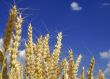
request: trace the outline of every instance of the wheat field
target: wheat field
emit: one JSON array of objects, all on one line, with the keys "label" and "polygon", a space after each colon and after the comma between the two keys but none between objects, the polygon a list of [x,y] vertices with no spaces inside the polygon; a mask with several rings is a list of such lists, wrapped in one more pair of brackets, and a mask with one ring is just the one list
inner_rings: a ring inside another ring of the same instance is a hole
[{"label": "wheat field", "polygon": [[[104,75],[101,69],[99,71],[97,74],[97,78],[95,77],[93,73],[94,71],[95,59],[93,56],[91,59],[89,68],[86,72],[84,67],[82,67],[82,71],[78,76],[78,72],[81,60],[83,58],[81,54],[77,57],[76,62],[74,59],[74,55],[72,49],[71,49],[68,51],[69,55],[67,60],[67,58],[63,58],[62,62],[59,62],[59,57],[61,53],[62,41],[62,32],[59,32],[57,36],[57,39],[55,47],[51,55],[51,52],[50,54],[49,39],[49,34],[42,36],[42,35],[38,38],[36,43],[33,42],[32,33],[32,26],[33,25],[29,24],[28,29],[28,42],[25,43],[25,65],[26,63],[25,69],[24,67],[25,72],[23,72],[23,68],[22,64],[17,60],[17,59],[19,52],[20,42],[21,38],[22,26],[23,22],[23,18],[20,12],[17,8],[15,4],[10,10],[7,24],[3,40],[3,49],[0,49],[0,63],[2,67],[0,71],[0,79],[104,79]],[[10,64],[7,64],[7,61],[6,52],[8,52],[10,57]],[[10,41],[12,40],[12,45],[10,45]],[[25,74],[25,76],[23,76],[23,73]]]}]

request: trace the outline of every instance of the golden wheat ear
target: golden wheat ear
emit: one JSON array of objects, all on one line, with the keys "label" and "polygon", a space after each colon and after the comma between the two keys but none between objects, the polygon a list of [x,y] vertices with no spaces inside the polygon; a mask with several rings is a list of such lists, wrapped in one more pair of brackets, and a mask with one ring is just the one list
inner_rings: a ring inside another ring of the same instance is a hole
[{"label": "golden wheat ear", "polygon": [[5,35],[3,41],[3,43],[4,51],[5,53],[8,48],[10,44],[10,41],[12,36],[12,32],[14,28],[15,24],[15,22],[17,14],[17,9],[15,4],[10,11],[7,24],[6,26]]},{"label": "golden wheat ear", "polygon": [[98,75],[98,79],[105,79],[104,75],[102,71],[103,70],[99,70]]},{"label": "golden wheat ear", "polygon": [[68,59],[69,65],[69,72],[68,70],[69,79],[73,79],[74,69],[74,65],[75,65],[73,53],[72,49],[70,49],[69,52],[69,61]]},{"label": "golden wheat ear", "polygon": [[50,54],[49,43],[49,34],[48,34],[44,37],[43,44],[43,51],[42,56],[43,54],[43,58],[47,63],[50,59],[48,58],[50,58]]},{"label": "golden wheat ear", "polygon": [[53,52],[51,59],[51,63],[52,64],[51,67],[52,65],[51,69],[52,67],[51,72],[52,73],[51,78],[55,78],[56,79],[57,77],[57,66],[59,61],[59,57],[61,52],[62,40],[62,32],[58,33],[57,37],[57,41],[54,49]]},{"label": "golden wheat ear", "polygon": [[64,67],[63,65],[64,71],[64,79],[68,79],[68,63],[65,57],[64,60]]},{"label": "golden wheat ear", "polygon": [[74,79],[77,79],[77,75],[80,62],[81,62],[82,57],[81,53],[78,57],[74,66],[74,72],[73,76],[74,74]]},{"label": "golden wheat ear", "polygon": [[3,41],[3,49],[4,47],[3,51],[3,55],[2,68],[2,78],[4,79],[8,79],[9,78],[7,72],[8,74],[7,67],[7,59],[5,55],[8,48],[9,48],[10,42],[12,36],[12,32],[15,25],[15,21],[17,13],[17,9],[15,5],[14,5],[10,11],[7,24],[6,27],[5,33]]},{"label": "golden wheat ear", "polygon": [[32,31],[32,27],[31,22],[28,26],[28,41],[26,45],[26,49],[25,47],[26,51],[25,55],[26,57],[26,79],[30,78],[33,79],[34,77],[35,68],[34,70],[35,67],[34,66],[34,62],[33,58],[34,60],[33,56],[33,52],[34,46],[33,48],[34,43],[33,45]]},{"label": "golden wheat ear", "polygon": [[10,72],[9,76],[10,78],[13,77],[13,79],[17,79],[22,78],[22,75],[18,74],[20,73],[20,68],[21,70],[20,63],[17,61],[18,51],[19,53],[18,49],[20,45],[21,36],[21,32],[22,30],[21,29],[23,21],[23,19],[21,15],[17,15],[15,23],[14,32],[15,30],[12,44],[12,48],[11,46],[9,51],[10,55]]},{"label": "golden wheat ear", "polygon": [[81,74],[80,79],[85,79],[85,74],[84,67],[83,65]]},{"label": "golden wheat ear", "polygon": [[62,32],[60,32],[59,34],[58,32],[57,40],[57,44],[56,42],[55,48],[53,52],[52,57],[55,63],[57,64],[59,60],[59,56],[61,52],[60,49],[61,51],[62,39]]},{"label": "golden wheat ear", "polygon": [[90,63],[89,71],[88,69],[87,74],[87,79],[93,79],[93,73],[95,61],[95,58],[93,56]]},{"label": "golden wheat ear", "polygon": [[12,47],[10,53],[10,67],[15,67],[15,65],[16,65],[14,61],[16,60],[18,53],[18,49],[20,44],[21,36],[21,29],[23,20],[21,15],[20,15],[18,16],[17,17],[17,21],[15,23],[15,35],[13,39]]}]

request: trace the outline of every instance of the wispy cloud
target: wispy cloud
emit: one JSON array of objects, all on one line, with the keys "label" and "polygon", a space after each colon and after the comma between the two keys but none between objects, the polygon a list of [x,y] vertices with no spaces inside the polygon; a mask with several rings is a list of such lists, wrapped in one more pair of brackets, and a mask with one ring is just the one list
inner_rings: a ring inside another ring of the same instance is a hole
[{"label": "wispy cloud", "polygon": [[109,63],[108,62],[107,67],[104,72],[105,76],[107,79],[110,78],[110,60]]},{"label": "wispy cloud", "polygon": [[71,9],[75,11],[79,11],[83,9],[81,8],[83,7],[79,6],[80,5],[76,2],[72,2],[70,5]]},{"label": "wispy cloud", "polygon": [[110,49],[109,51],[101,52],[100,53],[101,58],[110,59]]},{"label": "wispy cloud", "polygon": [[101,6],[101,8],[108,7],[110,7],[110,3],[102,3]]},{"label": "wispy cloud", "polygon": [[102,3],[102,6],[110,6],[110,3]]},{"label": "wispy cloud", "polygon": [[101,52],[100,53],[100,57],[104,59],[107,59],[109,61],[105,70],[104,71],[104,72],[106,79],[109,79],[110,77],[110,49],[109,51]]}]

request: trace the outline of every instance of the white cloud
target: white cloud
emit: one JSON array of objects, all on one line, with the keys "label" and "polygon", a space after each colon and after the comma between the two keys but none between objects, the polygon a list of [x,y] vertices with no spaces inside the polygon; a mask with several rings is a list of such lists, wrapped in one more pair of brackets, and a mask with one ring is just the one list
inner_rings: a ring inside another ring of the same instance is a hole
[{"label": "white cloud", "polygon": [[4,39],[0,38],[0,49],[3,49],[3,40]]},{"label": "white cloud", "polygon": [[100,53],[101,58],[110,59],[110,49],[109,51],[101,52]]},{"label": "white cloud", "polygon": [[107,67],[104,72],[106,78],[110,78],[110,61],[107,65]]},{"label": "white cloud", "polygon": [[19,55],[20,57],[24,57],[25,55],[25,50],[19,50]]},{"label": "white cloud", "polygon": [[105,78],[108,79],[110,78],[110,49],[109,51],[101,52],[100,53],[100,57],[104,59],[107,59],[109,61],[105,70],[104,71]]},{"label": "white cloud", "polygon": [[[19,50],[19,55],[18,53],[19,57],[24,57],[25,53],[25,50]],[[0,38],[0,49],[3,49],[3,38]],[[12,39],[10,43],[12,44]]]},{"label": "white cloud", "polygon": [[70,5],[71,9],[75,11],[79,11],[83,9],[81,8],[83,7],[79,6],[80,5],[76,2],[72,2]]}]

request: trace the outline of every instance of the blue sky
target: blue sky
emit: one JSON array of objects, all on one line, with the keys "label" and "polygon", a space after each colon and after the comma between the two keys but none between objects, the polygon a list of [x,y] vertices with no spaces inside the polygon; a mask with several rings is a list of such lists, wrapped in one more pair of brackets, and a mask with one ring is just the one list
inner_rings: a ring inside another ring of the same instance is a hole
[{"label": "blue sky", "polygon": [[[83,61],[82,65],[86,65],[88,68],[90,59],[93,55],[96,59],[96,66],[95,71],[98,72],[96,71],[100,68],[104,71],[106,72],[108,68],[108,72],[110,72],[110,65],[106,65],[110,62],[110,18],[110,0],[17,0],[16,3],[18,7],[22,9],[24,18],[23,31],[22,37],[25,39],[27,38],[27,34],[26,32],[28,27],[28,23],[30,23],[31,22],[33,26],[33,31],[34,37],[33,35],[34,40],[41,34],[42,34],[50,33],[51,37],[50,40],[51,48],[53,48],[52,44],[56,43],[55,42],[55,37],[59,31],[63,32],[63,39],[62,56],[67,56],[68,52],[68,49],[72,48],[76,58],[80,52],[83,56]],[[4,33],[7,20],[7,18],[10,6],[13,4],[13,0],[9,0],[5,1],[4,0],[0,0],[0,34],[2,38]],[[23,9],[24,7],[25,9],[25,10]]]}]

